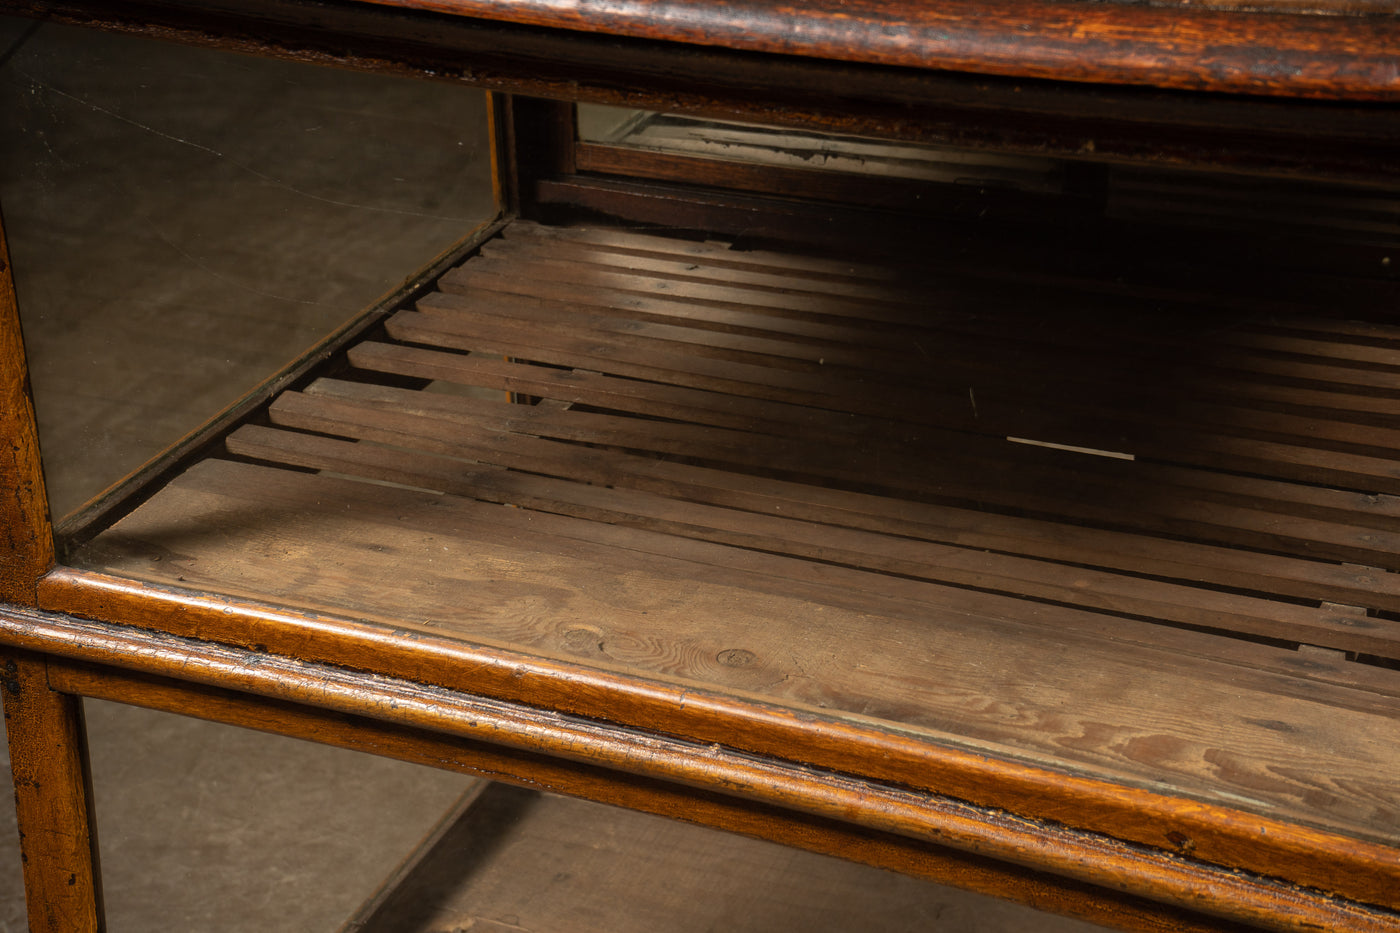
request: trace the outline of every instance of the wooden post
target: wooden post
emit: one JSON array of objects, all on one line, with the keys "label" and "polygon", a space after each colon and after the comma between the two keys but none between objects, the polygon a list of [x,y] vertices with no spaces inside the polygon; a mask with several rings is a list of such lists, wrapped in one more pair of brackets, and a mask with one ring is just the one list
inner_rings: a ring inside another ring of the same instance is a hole
[{"label": "wooden post", "polygon": [[35,605],[37,579],[50,569],[54,560],[54,547],[42,470],[26,360],[2,220],[0,223],[0,601]]},{"label": "wooden post", "polygon": [[508,172],[511,209],[527,217],[535,217],[538,208],[536,187],[540,181],[575,172],[576,129],[573,103],[512,96],[509,100],[509,140],[508,149],[510,164]]},{"label": "wooden post", "polygon": [[81,698],[49,689],[43,657],[9,652],[1,656],[5,719],[13,773],[30,933],[95,933],[104,929],[94,815]]}]

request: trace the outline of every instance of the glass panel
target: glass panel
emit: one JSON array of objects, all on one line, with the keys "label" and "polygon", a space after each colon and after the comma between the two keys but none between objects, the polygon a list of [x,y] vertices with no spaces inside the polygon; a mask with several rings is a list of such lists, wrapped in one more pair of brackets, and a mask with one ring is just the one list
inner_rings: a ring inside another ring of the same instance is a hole
[{"label": "glass panel", "polygon": [[113,933],[172,931],[291,933],[338,931],[473,782],[466,776],[341,749],[109,702],[86,700],[108,929]]},{"label": "glass panel", "polygon": [[70,511],[210,418],[394,287],[493,213],[485,94],[452,86],[305,66],[7,18],[0,20],[0,184],[33,380],[51,504],[56,517]]}]

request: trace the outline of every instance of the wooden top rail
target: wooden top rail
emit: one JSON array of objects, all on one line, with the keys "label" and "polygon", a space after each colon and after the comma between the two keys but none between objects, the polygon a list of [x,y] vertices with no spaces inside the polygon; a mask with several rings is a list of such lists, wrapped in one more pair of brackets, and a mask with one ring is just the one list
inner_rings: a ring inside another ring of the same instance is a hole
[{"label": "wooden top rail", "polygon": [[1143,5],[1015,0],[980,6],[973,0],[900,4],[816,2],[797,9],[762,0],[739,4],[469,0],[343,0],[327,4],[308,0],[123,0],[0,0],[0,10],[136,35],[367,71],[425,76],[523,96],[584,101],[870,137],[1081,159],[1178,164],[1221,170],[1391,183],[1400,169],[1400,125],[1392,108],[1400,93],[1400,21],[1396,0],[1326,0],[1301,7],[1286,0],[1264,0],[1269,11],[1226,11],[1210,4]]},{"label": "wooden top rail", "polygon": [[1053,0],[912,0],[817,0],[797,5],[785,0],[714,3],[675,0],[375,0],[392,6],[574,30],[852,62],[1019,77],[1329,99],[1400,100],[1400,5],[1388,0],[1339,4],[1265,1],[1262,12],[1197,7],[1180,1],[1166,6]]}]

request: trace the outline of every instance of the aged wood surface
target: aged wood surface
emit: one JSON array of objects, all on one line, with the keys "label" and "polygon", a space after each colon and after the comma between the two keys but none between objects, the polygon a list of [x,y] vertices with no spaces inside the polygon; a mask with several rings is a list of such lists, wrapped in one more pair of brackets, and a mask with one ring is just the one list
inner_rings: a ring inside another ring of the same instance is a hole
[{"label": "aged wood surface", "polygon": [[[1043,281],[992,286],[947,273],[755,252],[606,231],[558,231],[519,224],[347,356],[356,379],[321,379],[279,396],[263,425],[247,425],[227,440],[242,463],[212,459],[193,468],[79,554],[84,566],[168,586],[218,592],[397,624],[414,637],[533,657],[543,672],[574,664],[632,688],[576,692],[559,708],[635,726],[658,724],[659,689],[733,698],[741,707],[707,724],[688,707],[671,730],[698,738],[744,736],[742,747],[925,787],[929,755],[960,749],[1115,787],[1167,793],[1201,809],[1187,849],[1201,856],[1392,904],[1397,718],[1400,590],[1392,576],[1400,516],[1388,467],[1396,439],[1370,422],[1400,405],[1390,308],[1355,306],[1365,325],[1332,320],[1305,304],[1210,308],[1139,335],[1160,305]],[[44,606],[390,672],[512,699],[520,687],[411,654],[312,644],[302,634],[157,597],[143,618],[139,591],[63,573],[46,585]],[[958,796],[1161,846],[1163,826],[1092,801],[981,785],[962,776]],[[1379,844],[1359,876],[1334,858],[1299,858],[1317,839],[1246,857],[1226,810]],[[735,727],[764,708],[822,723],[788,738]],[[900,732],[913,758],[859,756]],[[505,405],[480,390],[539,398],[539,405]],[[855,744],[838,752],[830,723],[846,723]]]},{"label": "aged wood surface", "polygon": [[53,691],[47,679],[46,658],[7,650],[0,659],[3,664],[4,714],[15,786],[15,797],[31,933],[98,933],[103,927],[97,843],[81,703],[77,697]]},{"label": "aged wood surface", "polygon": [[[904,836],[862,829],[843,820],[830,820],[758,806],[737,797],[702,792],[561,759],[439,733],[422,732],[368,719],[212,688],[121,671],[102,671],[82,664],[57,668],[54,679],[75,692],[343,747],[524,786],[622,806],[642,812],[732,831],[972,890],[1011,898],[1032,906],[1128,930],[1218,933],[1240,929],[1236,923],[1164,907],[1134,896],[975,856]],[[1369,916],[1384,928],[1383,912],[1358,913],[1340,905],[1341,913],[1323,908],[1327,920]]]},{"label": "aged wood surface", "polygon": [[197,5],[158,1],[115,4],[95,0],[0,0],[0,9],[157,38],[372,71],[415,74],[533,96],[648,107],[725,119],[745,119],[827,131],[1009,151],[1306,174],[1314,177],[1395,178],[1400,164],[1400,129],[1386,111],[1361,103],[1321,107],[1280,97],[1247,98],[1123,86],[1072,84],[746,53],[727,49],[546,29],[369,4],[344,4],[331,8],[304,0],[206,0]]},{"label": "aged wood surface", "polygon": [[[1208,635],[1189,654],[1150,645],[1155,632],[1137,636],[1135,623],[973,591],[921,584],[860,585],[862,572],[613,525],[396,490],[357,494],[364,485],[231,465],[217,471],[197,468],[107,536],[105,545],[134,555],[113,561],[122,572],[301,603],[427,621],[429,628],[667,678],[725,689],[808,710],[842,711],[1056,766],[1075,764],[1089,773],[1145,787],[1167,779],[1180,792],[1375,839],[1394,840],[1395,699],[1367,688],[1317,683],[1283,673],[1296,658],[1258,647],[1259,664],[1232,665],[1230,647],[1213,659]],[[378,572],[356,555],[423,554],[411,576],[389,559]],[[196,527],[203,544],[160,533],[173,527]],[[294,553],[317,555],[312,564],[287,560]],[[1201,722],[1202,709],[1230,710]]]},{"label": "aged wood surface", "polygon": [[385,5],[586,31],[808,57],[1009,76],[1297,96],[1392,100],[1400,93],[1400,77],[1393,55],[1400,33],[1393,4],[1381,2],[1366,8],[1378,15],[1316,16],[1275,12],[1250,14],[1177,5],[1167,7],[1112,3],[1087,5],[1041,0],[1007,0],[990,6],[977,0],[899,3],[882,0],[821,0],[796,7],[774,0],[719,7],[673,0],[663,4],[616,0],[581,6],[556,0],[504,3],[499,0],[375,0]]},{"label": "aged wood surface", "polygon": [[14,602],[31,605],[35,602],[35,581],[53,565],[54,547],[39,451],[33,404],[29,391],[28,370],[4,230],[0,220],[0,439],[0,559],[0,602]]},{"label": "aged wood surface", "polygon": [[[51,573],[41,591],[50,604],[94,617],[128,619],[149,627],[367,671],[410,671],[416,680],[649,730],[659,730],[780,759],[803,761],[952,795],[1011,812],[1029,813],[1224,864],[1284,877],[1368,902],[1389,903],[1395,890],[1394,849],[1163,793],[1104,783],[1065,771],[1049,770],[850,721],[748,701],[732,693],[682,685],[468,643],[420,628],[389,624],[375,626],[331,616],[288,612],[257,603],[170,590],[71,571]],[[69,656],[129,666],[139,657],[138,669],[189,678],[189,644],[177,644],[173,652],[151,653],[148,635],[22,617],[7,637],[21,644]],[[1324,668],[1333,662],[1313,656],[1300,661],[1305,668]]]},{"label": "aged wood surface", "polygon": [[[89,649],[121,641],[143,644],[138,670],[177,672],[184,684],[137,674],[58,664],[52,677],[61,689],[179,711],[493,776],[497,767],[506,778],[741,831],[766,835],[829,852],[822,829],[841,823],[845,839],[867,838],[845,855],[935,878],[950,867],[938,850],[946,846],[973,856],[950,880],[977,888],[999,879],[1023,897],[1040,894],[1046,906],[1144,929],[1160,929],[1175,916],[1186,930],[1255,922],[1274,929],[1343,928],[1361,930],[1395,929],[1396,916],[1184,858],[1159,859],[1150,851],[1097,836],[978,809],[935,794],[918,794],[734,753],[721,744],[702,745],[620,730],[553,713],[503,705],[388,678],[375,678],[212,646],[137,635],[126,628],[29,617],[34,632],[74,637]],[[253,704],[226,689],[206,691],[188,683],[213,683],[273,700]],[[1154,922],[1137,897],[1146,895],[1170,905]],[[1044,875],[1047,870],[1079,887],[1077,902],[1064,900],[1065,883]],[[1014,867],[1038,868],[1043,874],[1028,887]],[[1216,917],[1216,925],[1191,920],[1194,912]],[[984,860],[1010,862],[1000,869]],[[1094,892],[1095,885],[1121,894]],[[317,708],[341,714],[329,718]]]}]

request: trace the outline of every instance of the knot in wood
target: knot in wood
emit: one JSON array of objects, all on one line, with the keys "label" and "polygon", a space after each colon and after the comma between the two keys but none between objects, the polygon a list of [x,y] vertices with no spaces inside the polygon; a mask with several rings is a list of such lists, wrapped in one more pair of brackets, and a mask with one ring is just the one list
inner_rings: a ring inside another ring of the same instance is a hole
[{"label": "knot in wood", "polygon": [[720,652],[717,656],[718,662],[722,665],[733,668],[742,668],[749,667],[757,663],[757,657],[753,652],[740,648],[731,648]]}]

